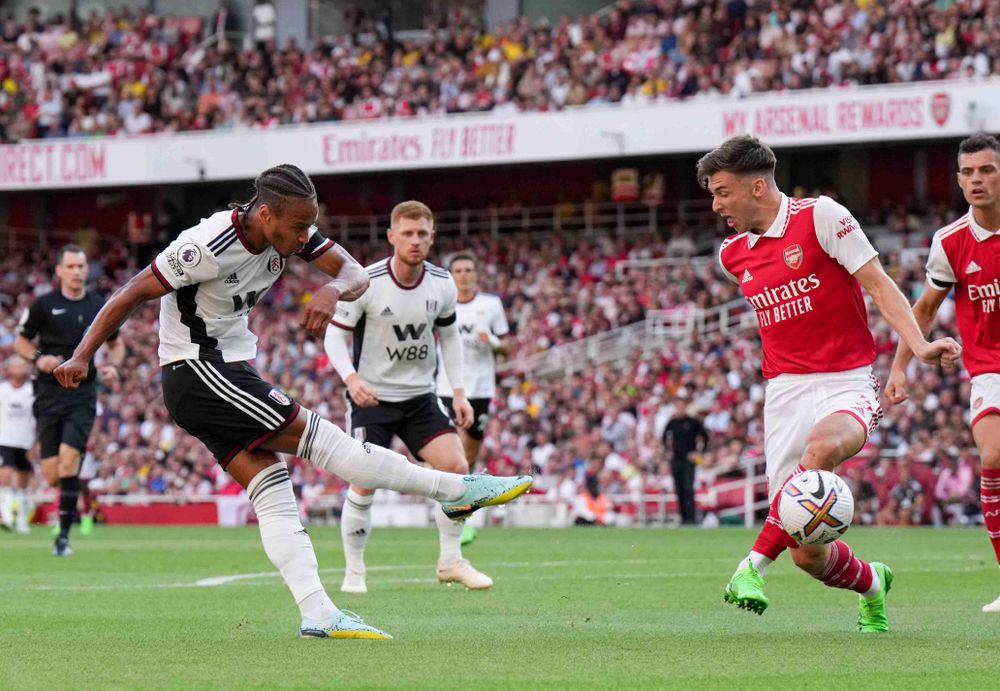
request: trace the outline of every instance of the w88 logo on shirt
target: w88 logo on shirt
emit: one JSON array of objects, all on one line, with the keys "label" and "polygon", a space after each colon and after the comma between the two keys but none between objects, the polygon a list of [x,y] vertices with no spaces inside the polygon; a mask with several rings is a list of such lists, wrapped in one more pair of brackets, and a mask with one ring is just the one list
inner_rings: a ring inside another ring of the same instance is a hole
[{"label": "w88 logo on shirt", "polygon": [[406,341],[413,340],[418,341],[422,339],[428,324],[408,324],[400,325],[394,324],[392,327],[397,339],[404,345],[394,348],[387,345],[385,349],[390,361],[413,361],[426,359],[430,352],[430,346],[426,344],[419,344],[405,345]]}]

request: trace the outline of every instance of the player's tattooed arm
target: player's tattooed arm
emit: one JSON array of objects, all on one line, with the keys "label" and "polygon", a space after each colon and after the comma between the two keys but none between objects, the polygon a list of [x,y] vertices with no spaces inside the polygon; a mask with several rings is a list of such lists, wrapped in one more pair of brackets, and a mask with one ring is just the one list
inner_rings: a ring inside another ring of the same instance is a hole
[{"label": "player's tattooed arm", "polygon": [[107,339],[110,335],[117,331],[139,305],[147,301],[159,298],[167,294],[168,290],[155,275],[149,266],[121,287],[109,298],[97,315],[70,359],[54,369],[53,373],[61,385],[67,388],[76,388],[86,379],[89,369],[89,363],[96,351]]},{"label": "player's tattooed arm", "polygon": [[313,337],[322,337],[333,316],[339,301],[349,302],[357,299],[367,290],[369,283],[368,274],[355,259],[337,244],[312,263],[334,279],[317,291],[304,309],[299,324]]},{"label": "player's tattooed arm", "polygon": [[369,279],[367,272],[341,245],[336,245],[315,260],[312,264],[334,279],[328,285],[337,291],[340,301],[349,302],[357,299],[368,289]]}]

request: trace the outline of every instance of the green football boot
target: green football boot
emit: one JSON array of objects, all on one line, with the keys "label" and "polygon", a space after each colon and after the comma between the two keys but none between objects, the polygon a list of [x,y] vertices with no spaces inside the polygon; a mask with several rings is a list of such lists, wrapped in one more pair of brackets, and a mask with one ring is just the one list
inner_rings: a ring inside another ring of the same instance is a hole
[{"label": "green football boot", "polygon": [[740,608],[762,615],[768,606],[769,602],[763,591],[764,580],[758,573],[752,563],[748,566],[735,572],[725,589],[724,596],[724,602],[735,604]]},{"label": "green football boot", "polygon": [[876,633],[887,632],[889,628],[886,612],[885,599],[891,588],[894,577],[890,567],[878,562],[872,562],[871,566],[880,578],[880,591],[875,597],[868,599],[859,596],[859,607],[858,630],[863,633]]}]

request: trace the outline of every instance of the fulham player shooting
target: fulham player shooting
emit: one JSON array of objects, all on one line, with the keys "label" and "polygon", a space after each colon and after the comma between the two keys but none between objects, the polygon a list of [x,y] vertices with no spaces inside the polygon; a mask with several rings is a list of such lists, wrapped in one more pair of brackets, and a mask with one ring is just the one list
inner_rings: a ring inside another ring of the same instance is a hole
[{"label": "fulham player shooting", "polygon": [[389,488],[428,496],[444,503],[445,513],[458,519],[485,505],[507,501],[529,488],[532,479],[466,477],[415,467],[402,456],[349,437],[334,425],[300,406],[286,392],[261,378],[249,362],[256,355],[256,338],[248,327],[248,313],[278,278],[293,255],[307,261],[333,279],[315,293],[304,309],[300,324],[312,336],[321,336],[340,301],[356,300],[368,288],[368,275],[347,252],[322,236],[314,226],[319,210],[314,186],[299,168],[286,164],[267,169],[255,179],[255,194],[249,203],[213,215],[181,233],[177,239],[108,300],[72,357],[53,372],[61,385],[73,389],[87,380],[92,353],[120,326],[141,302],[160,299],[159,353],[164,400],[174,421],[208,447],[223,468],[246,489],[256,512],[264,550],[282,576],[301,612],[300,636],[326,638],[389,638],[387,634],[336,608],[324,590],[310,538],[300,522],[289,474],[278,453],[297,455],[360,486]]}]

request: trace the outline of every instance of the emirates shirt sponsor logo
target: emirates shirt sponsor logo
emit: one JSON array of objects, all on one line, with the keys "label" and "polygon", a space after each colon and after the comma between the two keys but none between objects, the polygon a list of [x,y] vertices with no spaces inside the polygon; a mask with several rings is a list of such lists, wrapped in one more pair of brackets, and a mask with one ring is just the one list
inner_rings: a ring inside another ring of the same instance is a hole
[{"label": "emirates shirt sponsor logo", "polygon": [[788,283],[774,287],[764,287],[758,292],[752,295],[745,293],[747,299],[755,309],[761,327],[767,327],[794,317],[813,311],[814,307],[810,298],[807,294],[820,286],[820,278],[814,273],[807,277],[792,279]]},{"label": "emirates shirt sponsor logo", "polygon": [[996,313],[998,300],[1000,297],[1000,279],[993,279],[993,282],[982,284],[968,284],[967,288],[969,300],[973,302],[979,301],[980,306],[982,313]]},{"label": "emirates shirt sponsor logo", "polygon": [[969,274],[981,271],[981,267],[973,260],[968,265],[965,270],[965,274]]},{"label": "emirates shirt sponsor logo", "polygon": [[741,278],[741,283],[746,283],[754,279],[753,278],[753,277],[749,271],[750,270],[745,270]]},{"label": "emirates shirt sponsor logo", "polygon": [[791,269],[796,270],[802,265],[803,257],[803,251],[801,245],[797,244],[788,247],[784,250],[783,255],[784,261]]}]

